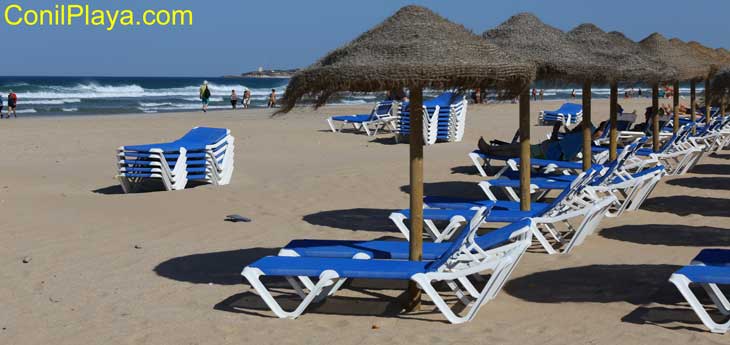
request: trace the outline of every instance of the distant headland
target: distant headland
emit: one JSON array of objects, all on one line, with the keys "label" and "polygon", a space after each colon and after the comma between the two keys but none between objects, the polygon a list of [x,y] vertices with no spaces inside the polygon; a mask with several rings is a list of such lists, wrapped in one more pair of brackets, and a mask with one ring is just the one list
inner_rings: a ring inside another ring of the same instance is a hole
[{"label": "distant headland", "polygon": [[233,79],[238,78],[289,78],[300,69],[288,69],[284,70],[278,69],[264,69],[260,66],[259,69],[255,71],[246,72],[239,75],[226,75],[222,78],[229,78]]}]

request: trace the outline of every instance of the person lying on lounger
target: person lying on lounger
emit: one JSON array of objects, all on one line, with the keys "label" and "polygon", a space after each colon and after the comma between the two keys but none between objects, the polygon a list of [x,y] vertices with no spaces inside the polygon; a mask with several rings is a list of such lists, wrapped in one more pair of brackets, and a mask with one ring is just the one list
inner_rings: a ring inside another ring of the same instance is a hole
[{"label": "person lying on lounger", "polygon": [[[564,134],[560,137],[560,130],[562,123],[558,122],[553,127],[550,139],[544,141],[538,144],[530,145],[531,158],[544,159],[548,157],[547,152],[566,151],[560,147],[561,143],[564,145],[577,146],[582,147],[583,142],[582,133],[582,126],[577,126],[571,130],[567,128]],[[478,147],[480,151],[486,155],[504,157],[519,157],[520,153],[520,143],[514,143],[493,145],[498,141],[492,141],[492,145],[488,144],[482,136],[478,142]],[[606,124],[602,124],[597,128],[591,125],[593,132],[592,139],[594,140],[600,137]],[[573,159],[575,157],[561,157],[565,160]],[[571,150],[576,152],[581,150],[577,149]]]}]

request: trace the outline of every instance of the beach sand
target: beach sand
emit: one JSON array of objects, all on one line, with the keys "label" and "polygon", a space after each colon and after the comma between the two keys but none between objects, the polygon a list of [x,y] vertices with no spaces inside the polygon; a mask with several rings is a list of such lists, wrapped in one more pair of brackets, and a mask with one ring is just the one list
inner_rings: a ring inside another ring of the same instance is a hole
[{"label": "beach sand", "polygon": [[[404,283],[355,281],[338,296],[292,320],[275,319],[240,276],[243,266],[297,238],[364,239],[401,236],[386,218],[391,210],[408,207],[408,144],[394,145],[391,134],[375,138],[349,133],[331,134],[324,120],[327,115],[368,112],[368,106],[308,108],[272,120],[266,110],[166,114],[21,118],[0,122],[0,344],[438,344],[455,343],[486,344],[726,344],[730,335],[709,334],[667,279],[671,273],[705,247],[730,247],[730,152],[704,158],[691,175],[664,179],[641,210],[603,221],[600,230],[568,256],[550,256],[539,252],[527,253],[502,293],[482,308],[473,323],[452,326],[429,306],[418,314],[399,314],[393,298],[405,287]],[[204,185],[182,191],[123,194],[115,177],[115,149],[121,145],[174,139],[194,126],[229,127],[236,138],[236,168],[231,185],[220,187]],[[426,194],[481,196],[476,184],[480,179],[467,156],[480,136],[510,140],[518,124],[516,104],[470,105],[464,142],[439,144],[425,148]],[[620,100],[626,112],[635,109],[641,116],[650,99]],[[608,100],[593,101],[595,124],[608,117]],[[254,219],[251,223],[229,223],[222,220],[234,212]],[[558,107],[559,101],[532,103],[533,124],[539,109]],[[550,127],[532,127],[534,141],[543,140]]]}]

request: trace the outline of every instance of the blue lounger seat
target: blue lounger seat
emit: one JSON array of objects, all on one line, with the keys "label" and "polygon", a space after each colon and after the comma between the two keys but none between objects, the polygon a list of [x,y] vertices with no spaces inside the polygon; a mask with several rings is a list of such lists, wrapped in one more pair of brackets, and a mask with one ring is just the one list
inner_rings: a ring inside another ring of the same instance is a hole
[{"label": "blue lounger seat", "polygon": [[[417,284],[451,323],[463,323],[473,319],[481,306],[495,297],[529,246],[531,221],[527,220],[516,230],[503,230],[503,241],[497,245],[490,243],[491,247],[483,248],[475,240],[476,228],[461,232],[442,254],[431,261],[415,261],[370,259],[366,260],[338,258],[269,256],[262,258],[244,268],[242,274],[274,313],[281,318],[295,318],[302,314],[309,304],[320,301],[327,297],[336,293],[347,279],[377,279],[410,280]],[[264,276],[284,276],[303,300],[293,311],[285,311],[260,279]],[[459,298],[457,303],[461,303],[465,306],[460,315],[455,312],[434,287],[433,283],[446,282]],[[492,271],[487,282],[480,291],[470,281],[476,275],[480,277],[487,271]],[[299,281],[308,282],[302,286]],[[316,283],[310,280],[317,279]]]},{"label": "blue lounger seat", "polygon": [[[340,115],[332,116],[327,119],[328,124],[332,132],[340,132],[347,124],[352,125],[356,131],[364,131],[368,136],[375,135],[382,129],[387,128],[392,131],[396,131],[395,124],[394,107],[397,107],[397,103],[392,101],[381,101],[376,103],[370,114]],[[342,124],[338,130],[335,125],[336,121]]]},{"label": "blue lounger seat", "polygon": [[[703,323],[712,333],[726,333],[730,328],[730,298],[721,290],[720,285],[730,285],[730,250],[722,249],[705,249],[693,259],[690,266],[683,267],[674,273],[669,279],[676,287]],[[715,321],[698,297],[690,287],[692,285],[700,285],[708,295],[718,312],[724,317],[725,321],[721,322]]]}]

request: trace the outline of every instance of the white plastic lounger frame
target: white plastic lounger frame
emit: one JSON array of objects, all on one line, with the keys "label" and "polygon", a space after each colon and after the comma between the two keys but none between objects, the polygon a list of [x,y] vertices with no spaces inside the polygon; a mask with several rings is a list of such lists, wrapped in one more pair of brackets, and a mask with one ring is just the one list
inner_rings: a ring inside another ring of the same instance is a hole
[{"label": "white plastic lounger frame", "polygon": [[[690,287],[693,282],[685,275],[678,273],[674,273],[669,279],[677,288],[703,323],[711,332],[723,334],[730,330],[730,318],[723,323],[718,323],[713,319]],[[711,283],[706,284],[700,284],[710,298],[718,312],[727,317],[730,317],[730,299],[720,289],[717,284]],[[689,265],[698,266],[705,266],[703,262],[692,261]]]},{"label": "white plastic lounger frame", "polygon": [[[424,230],[426,230],[425,234],[431,238],[436,244],[450,239],[467,220],[463,216],[457,215],[452,217],[442,231],[436,226],[432,220],[428,219],[424,219]],[[397,228],[404,236],[406,240],[410,240],[410,233],[408,225],[409,220],[406,216],[399,212],[394,212],[390,214],[389,219],[395,224]],[[479,210],[469,221],[469,228],[478,227],[481,225],[487,212],[486,208],[482,207],[475,207],[474,209]]]},{"label": "white plastic lounger frame", "polygon": [[[428,297],[452,324],[458,324],[467,322],[473,319],[484,304],[495,297],[501,289],[531,243],[529,226],[513,233],[511,243],[489,250],[484,251],[475,244],[473,233],[458,252],[435,272],[419,273],[413,275],[410,279],[418,284]],[[286,277],[298,295],[302,298],[302,302],[292,311],[285,311],[274,298],[259,278],[265,274],[260,269],[253,267],[245,267],[242,274],[270,308],[278,317],[293,319],[298,317],[313,301],[320,301],[336,292],[342,285],[342,280],[335,270],[324,270],[318,280],[311,288],[302,287],[294,277]],[[467,307],[463,309],[462,315],[456,314],[441,296],[433,284],[438,282],[444,282],[456,295],[461,303]],[[463,291],[471,289],[459,287],[463,280],[486,271],[493,271],[481,291]],[[472,254],[475,248],[479,249],[477,255]],[[472,258],[465,262],[463,258]]]},{"label": "white plastic lounger frame", "polygon": [[[150,150],[151,155],[148,159],[155,160],[149,164],[154,167],[149,178],[157,178],[161,180],[166,190],[176,190],[183,189],[187,182],[186,148],[181,147],[178,158],[176,160],[175,168],[171,169],[162,150],[156,149]],[[117,157],[117,171],[119,172],[117,176],[124,192],[129,193],[135,191],[137,186],[143,179],[136,177],[127,177],[124,156],[124,147],[119,147]]]}]

